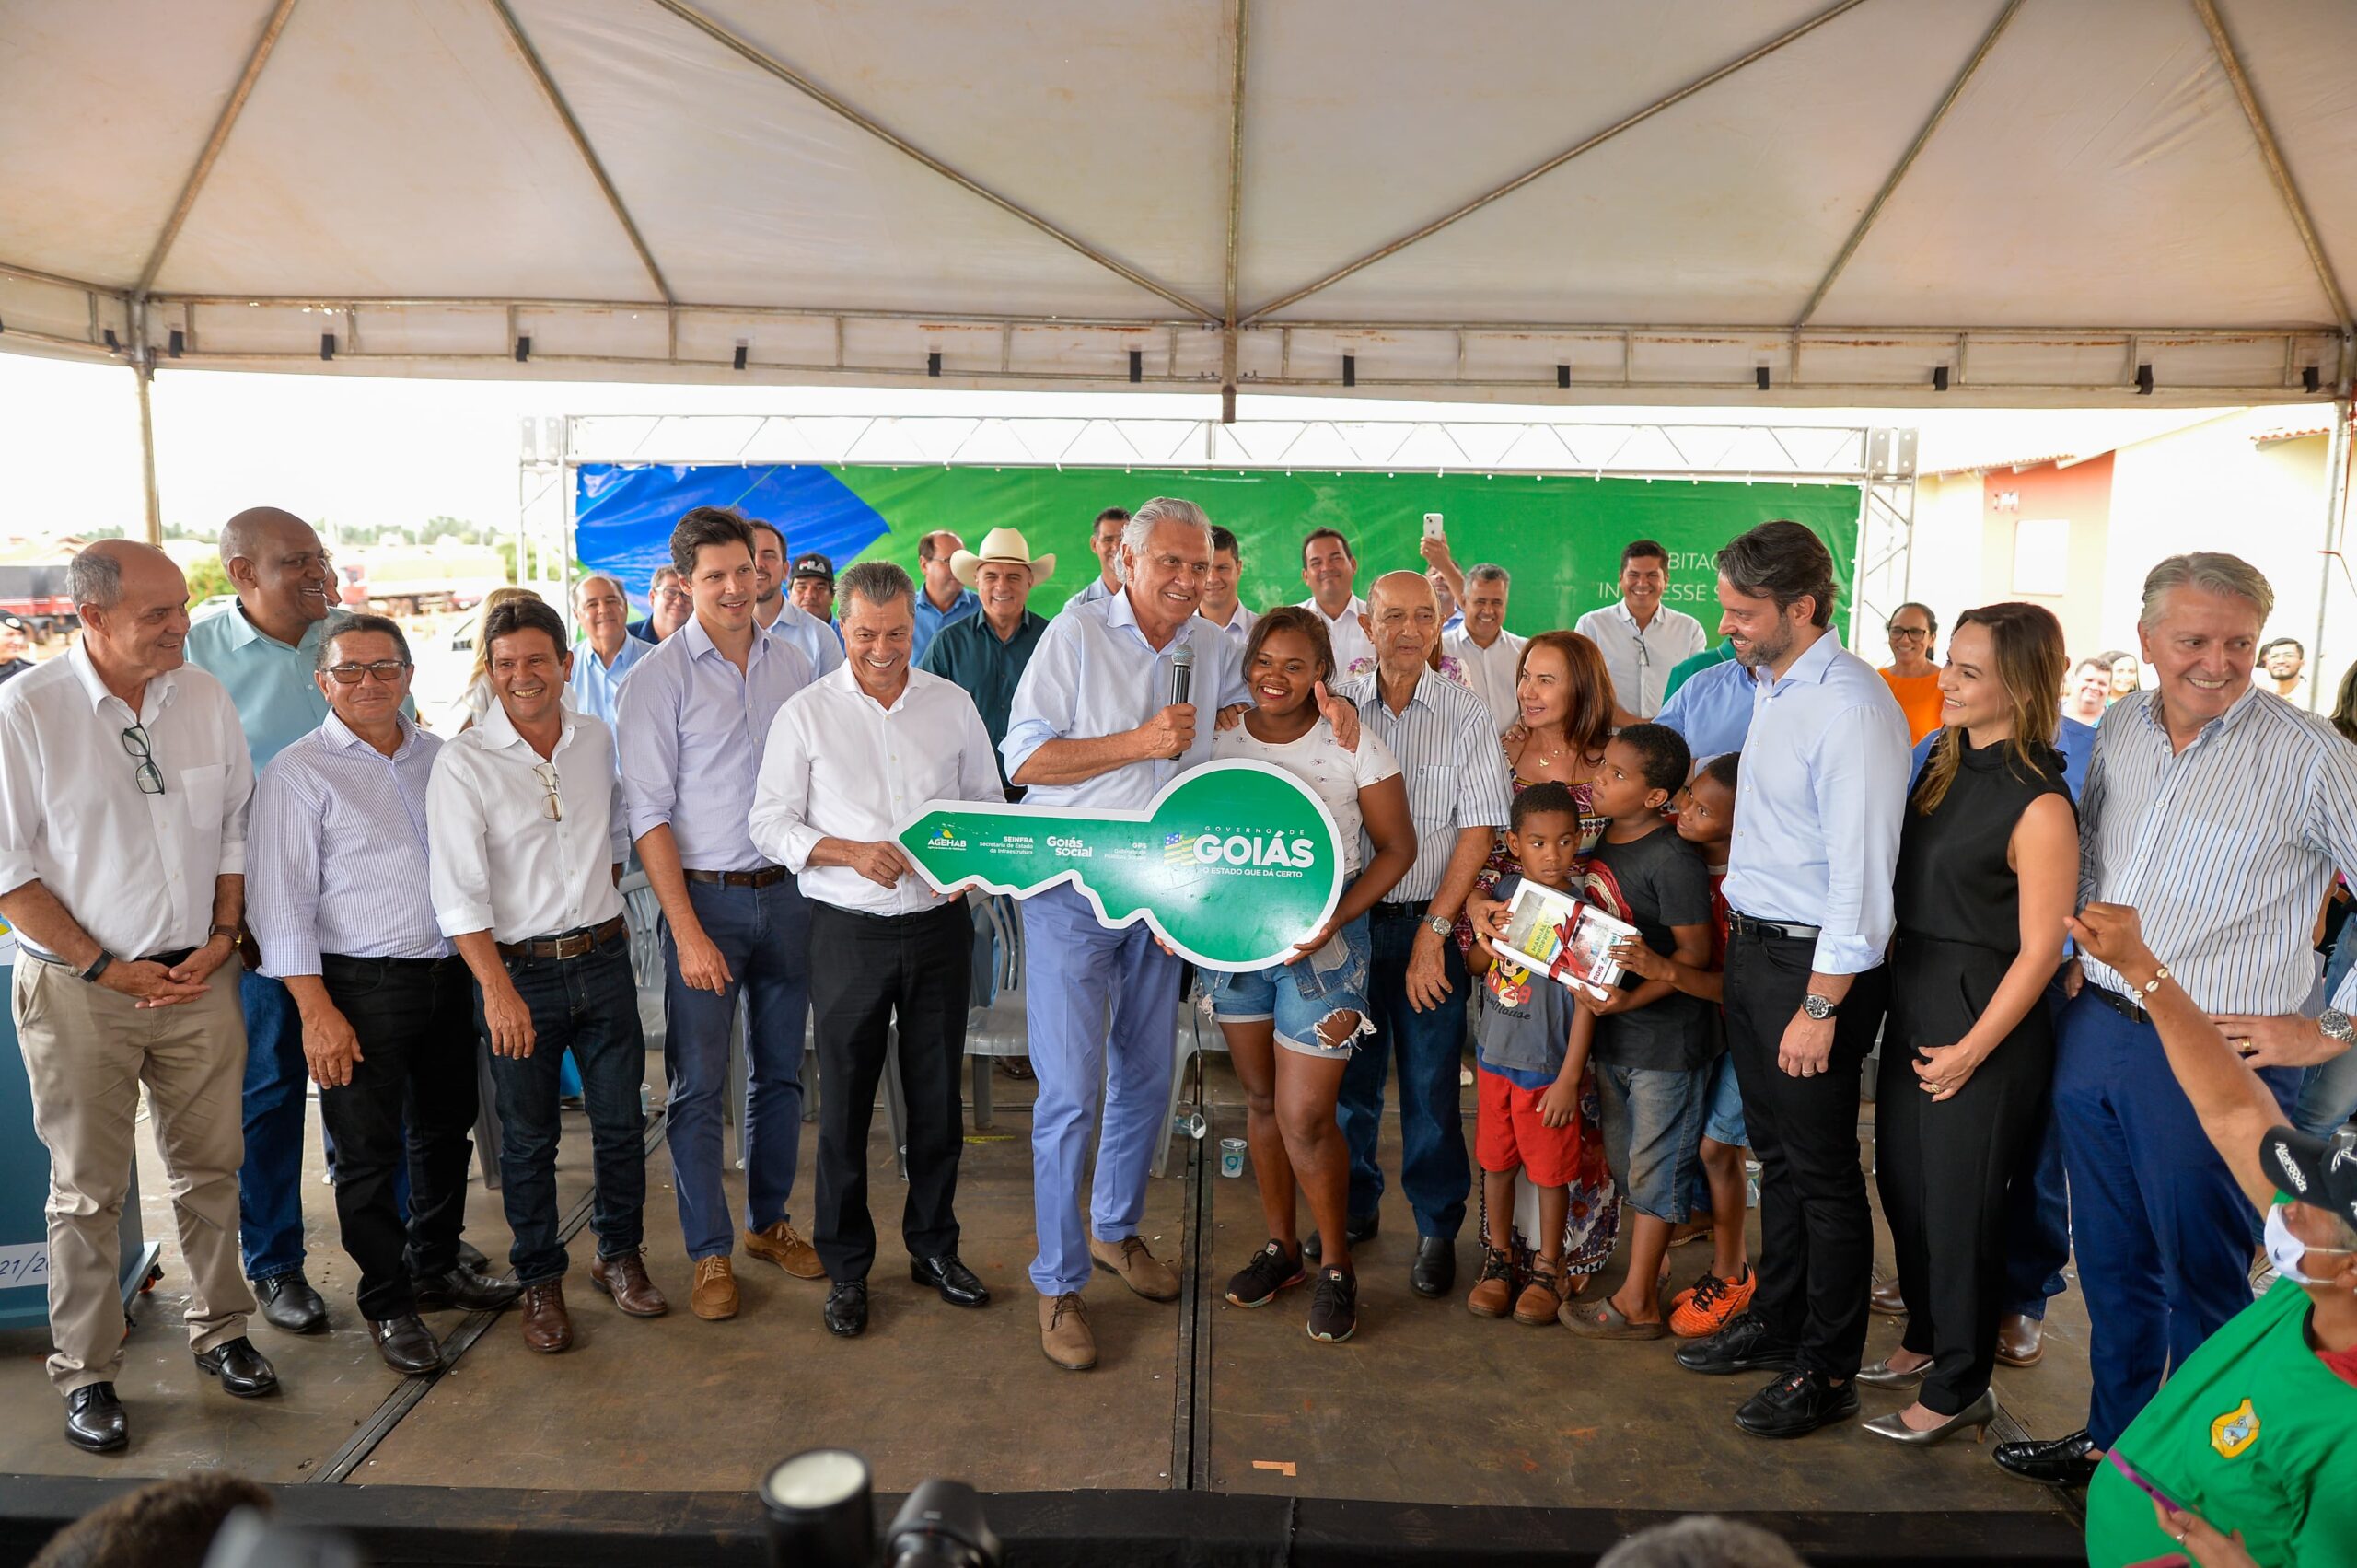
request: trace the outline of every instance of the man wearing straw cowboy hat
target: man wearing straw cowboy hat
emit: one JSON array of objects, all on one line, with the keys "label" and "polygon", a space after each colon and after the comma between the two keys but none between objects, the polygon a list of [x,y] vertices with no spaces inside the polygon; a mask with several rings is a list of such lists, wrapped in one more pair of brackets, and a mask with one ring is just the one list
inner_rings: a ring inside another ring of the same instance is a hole
[{"label": "man wearing straw cowboy hat", "polygon": [[[958,548],[950,556],[949,568],[958,583],[976,591],[981,611],[943,627],[917,663],[918,668],[950,680],[966,691],[981,713],[994,750],[1005,737],[1014,693],[1049,621],[1027,609],[1027,596],[1036,583],[1052,575],[1056,558],[1053,553],[1034,556],[1020,530],[997,527],[983,537],[979,552]],[[1009,799],[1020,797],[1021,790],[1007,785]],[[1005,784],[1004,759],[1000,760],[1002,784]]]}]

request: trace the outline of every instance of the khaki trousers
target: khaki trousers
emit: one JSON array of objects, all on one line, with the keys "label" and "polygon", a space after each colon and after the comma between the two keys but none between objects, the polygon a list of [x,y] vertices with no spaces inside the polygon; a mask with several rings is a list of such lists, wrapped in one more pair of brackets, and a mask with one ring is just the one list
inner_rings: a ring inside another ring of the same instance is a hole
[{"label": "khaki trousers", "polygon": [[243,1335],[255,1302],[239,1266],[238,1174],[243,1158],[242,1086],[246,1043],[239,997],[240,965],[234,958],[213,974],[203,1001],[152,1009],[20,950],[14,970],[13,1015],[29,1080],[37,1135],[51,1153],[52,1179],[47,1206],[48,1296],[53,1347],[47,1369],[60,1394],[116,1377],[123,1363],[119,1226],[134,1157],[139,1085],[145,1083],[191,1287],[187,1320],[192,1350],[200,1353]]}]

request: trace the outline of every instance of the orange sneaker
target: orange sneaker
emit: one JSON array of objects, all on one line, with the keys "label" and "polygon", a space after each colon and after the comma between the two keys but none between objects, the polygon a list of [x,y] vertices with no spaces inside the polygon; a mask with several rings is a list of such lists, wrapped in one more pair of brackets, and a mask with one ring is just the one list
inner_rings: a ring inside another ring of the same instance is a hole
[{"label": "orange sneaker", "polygon": [[1701,1338],[1716,1333],[1748,1307],[1756,1291],[1756,1272],[1747,1264],[1739,1279],[1732,1283],[1706,1271],[1695,1287],[1681,1292],[1675,1297],[1669,1321],[1672,1332],[1679,1338]]}]

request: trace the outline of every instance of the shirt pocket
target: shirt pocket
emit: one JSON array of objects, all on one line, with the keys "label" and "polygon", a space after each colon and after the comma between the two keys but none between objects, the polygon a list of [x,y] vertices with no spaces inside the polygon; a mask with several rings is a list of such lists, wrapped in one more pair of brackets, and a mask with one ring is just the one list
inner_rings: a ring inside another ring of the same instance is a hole
[{"label": "shirt pocket", "polygon": [[183,799],[187,819],[192,830],[200,833],[217,831],[224,818],[228,764],[179,770],[176,783]]},{"label": "shirt pocket", "polygon": [[1411,816],[1419,821],[1437,821],[1446,819],[1452,814],[1457,794],[1456,769],[1446,765],[1419,765],[1413,769],[1411,794]]}]

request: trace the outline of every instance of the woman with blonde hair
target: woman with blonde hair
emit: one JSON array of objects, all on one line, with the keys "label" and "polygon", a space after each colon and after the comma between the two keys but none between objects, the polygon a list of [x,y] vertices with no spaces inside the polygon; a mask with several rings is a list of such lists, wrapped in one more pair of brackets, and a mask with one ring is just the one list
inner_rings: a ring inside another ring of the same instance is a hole
[{"label": "woman with blonde hair", "polygon": [[1980,607],[1959,617],[1940,677],[1943,727],[1908,802],[1894,886],[1896,929],[1887,1019],[1876,1097],[1876,1178],[1892,1236],[1908,1321],[1901,1348],[1858,1376],[1862,1385],[1917,1394],[1907,1408],[1866,1423],[1868,1431],[1902,1442],[1931,1445],[1968,1427],[1980,1434],[1996,1415],[1990,1382],[2006,1284],[2004,1218],[2006,1185],[2040,1132],[2051,1086],[2056,1042],[2044,993],[2060,962],[2078,889],[2078,830],[2057,740],[2057,691],[2068,660],[2059,621],[2044,608],[2019,602]]}]

